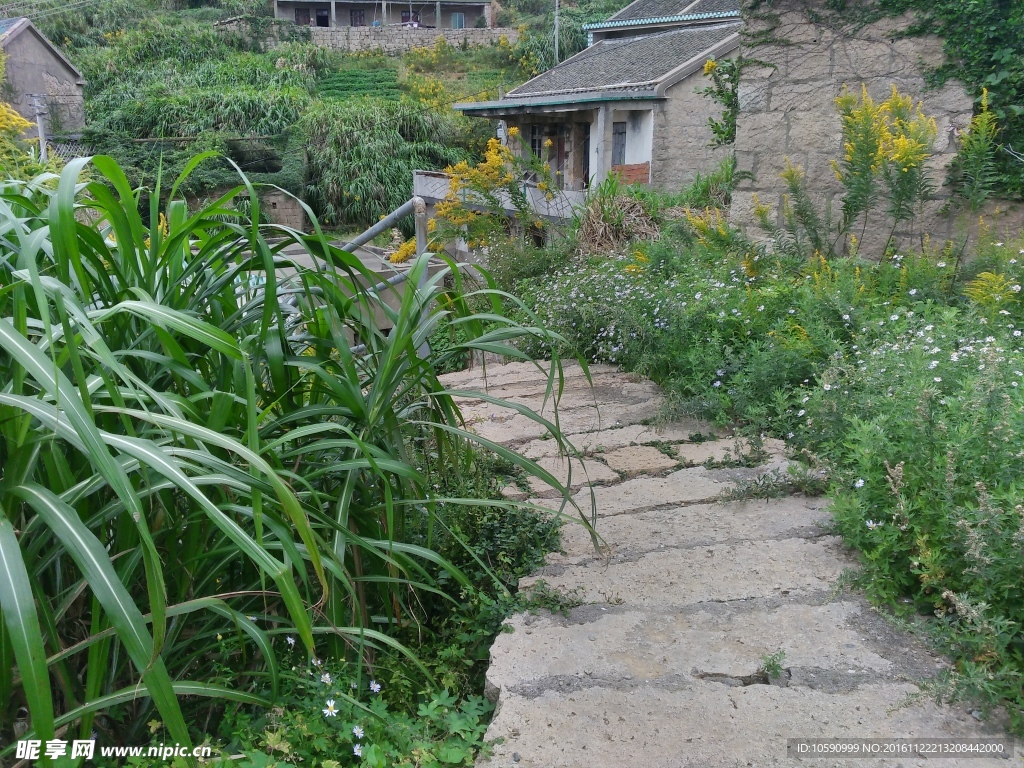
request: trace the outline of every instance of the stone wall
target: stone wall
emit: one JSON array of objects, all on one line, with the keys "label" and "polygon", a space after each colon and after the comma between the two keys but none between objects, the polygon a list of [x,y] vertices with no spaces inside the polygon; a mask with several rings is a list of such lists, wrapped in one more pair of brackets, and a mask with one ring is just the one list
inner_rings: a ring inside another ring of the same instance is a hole
[{"label": "stone wall", "polygon": [[693,181],[697,173],[705,174],[712,171],[728,154],[728,147],[712,147],[713,134],[708,124],[709,118],[721,119],[722,107],[710,98],[699,93],[710,81],[703,76],[702,69],[694,73],[667,89],[667,99],[659,104],[654,113],[654,136],[652,158],[652,185],[671,191],[677,191]]},{"label": "stone wall", "polygon": [[300,204],[299,200],[292,196],[277,190],[264,190],[260,196],[260,203],[264,212],[273,223],[289,227],[300,231],[306,229],[308,222],[305,212]]},{"label": "stone wall", "polygon": [[387,54],[400,54],[413,48],[433,46],[438,37],[455,46],[466,44],[472,46],[496,44],[503,35],[511,45],[518,41],[518,30],[513,28],[482,28],[448,29],[399,27],[346,27],[326,28],[310,27],[312,43],[326,47],[354,52],[380,50]]},{"label": "stone wall", "polygon": [[[731,219],[754,237],[765,237],[753,214],[753,195],[779,213],[785,188],[780,176],[787,158],[806,172],[806,185],[822,212],[829,203],[835,216],[839,217],[842,188],[830,163],[842,153],[841,124],[834,100],[845,84],[859,93],[862,83],[876,101],[889,97],[893,84],[903,93],[923,102],[924,112],[937,120],[938,133],[932,156],[927,162],[934,184],[941,185],[957,149],[955,131],[970,124],[974,100],[955,80],[936,90],[927,90],[921,69],[943,62],[942,40],[934,36],[901,38],[897,34],[911,23],[909,17],[882,20],[855,31],[842,32],[809,22],[796,0],[777,0],[772,7],[779,12],[771,38],[779,42],[753,45],[749,41],[766,32],[769,21],[748,18],[742,55],[774,66],[750,66],[744,70],[739,89],[740,103],[736,145],[738,169],[752,173],[755,181],[741,181],[733,198]],[[898,232],[902,243],[920,242],[924,235],[941,242],[954,234],[952,217],[940,212],[951,191],[939,185],[934,199],[927,201],[913,228]],[[877,231],[870,230],[861,250],[866,256],[881,248],[889,234],[882,211],[874,212]]]}]

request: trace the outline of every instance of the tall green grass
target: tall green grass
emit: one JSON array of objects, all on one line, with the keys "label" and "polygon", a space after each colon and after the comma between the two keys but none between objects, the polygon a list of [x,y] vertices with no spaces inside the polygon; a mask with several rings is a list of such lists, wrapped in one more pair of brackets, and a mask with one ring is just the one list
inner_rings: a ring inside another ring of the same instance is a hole
[{"label": "tall green grass", "polygon": [[[500,294],[488,286],[471,291],[454,263],[419,286],[427,262],[417,260],[395,310],[367,286],[376,280],[354,256],[329,245],[313,216],[315,235],[260,224],[257,192],[242,175],[238,186],[199,211],[188,210],[178,191],[205,156],[197,156],[169,190],[152,189],[146,217],[139,210],[143,197],[109,156],[74,160],[57,179],[0,183],[0,729],[7,740],[15,710],[27,705],[33,737],[47,740],[63,727],[87,737],[94,727],[121,743],[137,741],[151,719],[159,719],[177,742],[190,743],[203,701],[270,704],[288,671],[276,660],[287,636],[296,636],[309,653],[368,665],[380,649],[407,657],[410,673],[432,683],[413,652],[392,639],[398,629],[430,624],[426,606],[451,599],[451,586],[470,588],[467,576],[436,550],[446,526],[442,508],[474,508],[476,498],[434,498],[436,480],[467,472],[477,449],[485,448],[570,494],[539,466],[464,429],[456,402],[434,372],[453,360],[484,351],[524,358],[513,344],[524,337],[553,338],[504,317]],[[240,638],[230,686],[216,685],[211,648],[223,634]],[[461,343],[426,353],[425,342],[442,322],[458,328]],[[560,391],[558,361],[549,369],[551,397]],[[249,219],[235,209],[238,198],[251,200]],[[367,352],[355,357],[349,349],[358,339]],[[319,266],[303,268],[293,253]]]}]

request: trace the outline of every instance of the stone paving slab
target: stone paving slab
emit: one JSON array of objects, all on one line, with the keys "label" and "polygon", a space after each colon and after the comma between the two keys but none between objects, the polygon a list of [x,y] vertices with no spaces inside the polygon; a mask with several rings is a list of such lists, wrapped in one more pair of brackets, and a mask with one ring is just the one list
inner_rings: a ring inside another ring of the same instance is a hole
[{"label": "stone paving slab", "polygon": [[[697,504],[605,517],[598,526],[598,533],[609,543],[611,557],[630,557],[656,550],[698,546],[745,539],[811,538],[824,534],[821,524],[826,516],[827,502],[821,499],[804,497],[788,497],[781,499],[744,501],[710,504]],[[550,564],[568,564],[596,558],[589,531],[581,524],[563,526],[561,544],[565,554],[553,553],[547,557]]]},{"label": "stone paving slab", "polygon": [[773,608],[749,610],[745,605],[701,606],[695,611],[649,612],[628,607],[588,606],[586,613],[576,610],[568,618],[560,615],[518,615],[508,622],[512,630],[498,636],[493,649],[513,662],[490,670],[487,687],[493,691],[505,689],[522,696],[544,689],[552,678],[568,676],[606,684],[692,678],[705,674],[742,678],[758,673],[764,656],[785,651],[785,666],[834,671],[858,683],[883,677],[894,667],[854,625],[865,608],[855,601],[818,604],[784,603]]},{"label": "stone paving slab", "polygon": [[676,467],[680,462],[670,457],[658,449],[652,446],[628,446],[609,452],[601,454],[601,458],[609,467],[630,477],[643,474],[656,474]]},{"label": "stone paving slab", "polygon": [[663,477],[649,477],[635,478],[615,485],[583,490],[572,497],[580,506],[589,508],[592,491],[596,502],[598,517],[607,517],[666,506],[714,501],[725,491],[734,487],[735,483],[725,478],[717,478],[703,466],[680,470]]},{"label": "stone paving slab", "polygon": [[[716,429],[711,423],[697,420],[670,423],[663,427],[643,425],[630,425],[614,428],[608,428],[574,436],[571,442],[578,451],[585,454],[613,450],[633,445],[641,445],[657,443],[673,443],[687,441],[697,434],[706,435],[726,431]],[[521,451],[528,459],[557,454],[558,448],[557,443],[551,439],[531,441]]]},{"label": "stone paving slab", "polygon": [[480,764],[489,768],[588,768],[637,765],[650,768],[779,766],[821,768],[933,768],[937,765],[959,768],[1019,768],[1021,761],[992,759],[934,760],[912,759],[786,760],[786,738],[977,738],[988,733],[966,714],[925,701],[910,707],[901,707],[917,690],[912,684],[869,684],[849,693],[837,694],[808,688],[755,685],[737,688],[707,681],[680,681],[677,686],[582,687],[564,692],[549,691],[535,698],[515,696],[504,702],[486,737],[501,740],[491,759]]},{"label": "stone paving slab", "polygon": [[521,588],[528,588],[542,578],[551,588],[572,593],[585,602],[614,604],[626,600],[629,605],[659,610],[711,601],[725,601],[769,596],[784,591],[805,594],[826,591],[847,565],[838,555],[841,550],[840,540],[834,536],[814,540],[796,539],[744,542],[689,549],[675,549],[650,552],[630,561],[614,562],[604,566],[597,562],[584,565],[546,566],[520,582]]},{"label": "stone paving slab", "polygon": [[[537,461],[538,465],[549,472],[564,486],[577,490],[585,485],[619,481],[619,475],[603,463],[593,460],[568,459],[557,457],[545,457]],[[560,493],[539,478],[531,477],[528,483],[534,495],[541,498],[561,497]]]},{"label": "stone paving slab", "polygon": [[[524,386],[539,382],[546,382],[548,377],[548,365],[542,362],[540,369],[532,363],[514,362],[503,365],[491,363],[485,367],[479,366],[463,371],[444,375],[441,379],[448,388],[475,389],[492,388],[510,385]],[[572,384],[583,387],[586,383],[586,377],[581,367],[576,362],[562,362],[563,388]],[[607,374],[625,376],[617,366],[605,365],[590,365],[589,370],[592,379]]]}]

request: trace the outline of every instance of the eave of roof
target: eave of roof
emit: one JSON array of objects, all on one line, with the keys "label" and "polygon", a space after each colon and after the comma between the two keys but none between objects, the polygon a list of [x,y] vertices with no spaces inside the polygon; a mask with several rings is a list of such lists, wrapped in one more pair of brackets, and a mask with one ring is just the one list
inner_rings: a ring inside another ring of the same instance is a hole
[{"label": "eave of roof", "polygon": [[656,24],[679,23],[693,21],[716,20],[737,18],[741,15],[739,11],[721,11],[696,14],[686,14],[673,16],[622,20],[591,23],[582,25],[583,31],[590,31],[607,29],[624,28]]},{"label": "eave of roof", "polygon": [[514,99],[505,99],[483,102],[471,102],[454,104],[452,108],[468,114],[489,112],[495,114],[511,114],[537,108],[571,105],[580,110],[587,109],[588,105],[616,101],[645,101],[662,99],[653,89],[645,90],[625,90],[618,92],[601,92],[593,91],[581,93],[541,96],[526,96]]}]

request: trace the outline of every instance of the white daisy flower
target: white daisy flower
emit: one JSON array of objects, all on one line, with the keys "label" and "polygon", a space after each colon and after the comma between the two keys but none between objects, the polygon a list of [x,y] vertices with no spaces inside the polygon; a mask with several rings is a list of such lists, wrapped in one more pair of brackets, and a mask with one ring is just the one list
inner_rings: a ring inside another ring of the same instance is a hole
[{"label": "white daisy flower", "polygon": [[322,710],[325,716],[330,717],[336,716],[338,711],[335,705],[335,701],[332,699],[326,701],[326,707]]}]

